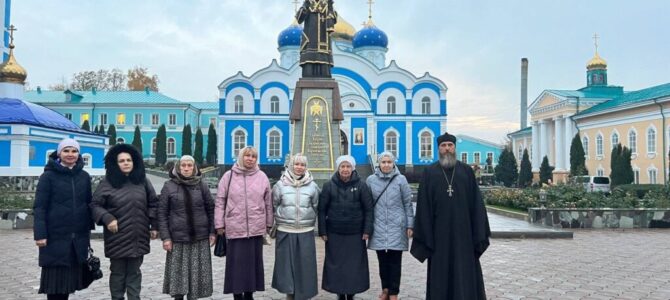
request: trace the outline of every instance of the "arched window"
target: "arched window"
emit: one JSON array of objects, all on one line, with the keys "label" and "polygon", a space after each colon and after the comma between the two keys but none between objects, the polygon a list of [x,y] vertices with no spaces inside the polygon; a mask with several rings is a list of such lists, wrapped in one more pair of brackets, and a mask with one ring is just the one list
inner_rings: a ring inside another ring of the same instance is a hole
[{"label": "arched window", "polygon": [[613,148],[615,148],[619,143],[619,137],[618,133],[614,132],[611,136],[612,149]]},{"label": "arched window", "polygon": [[396,132],[392,131],[388,131],[385,136],[385,143],[384,147],[385,151],[391,152],[395,157],[398,157],[398,136]]},{"label": "arched window", "polygon": [[656,184],[657,182],[657,170],[655,169],[648,169],[649,183],[650,184]]},{"label": "arched window", "polygon": [[167,139],[167,155],[175,155],[175,148],[176,150],[175,143],[175,139],[171,137]]},{"label": "arched window", "polygon": [[588,157],[589,153],[589,141],[588,137],[584,136],[582,139],[582,144],[584,151],[586,157]]},{"label": "arched window", "polygon": [[597,176],[604,176],[604,170],[601,168],[597,169],[597,173],[596,171]]},{"label": "arched window", "polygon": [[279,112],[279,98],[276,96],[272,96],[270,100],[270,112],[274,114],[278,114]]},{"label": "arched window", "polygon": [[656,130],[653,128],[649,128],[647,131],[647,152],[650,153],[656,153]]},{"label": "arched window", "polygon": [[268,135],[268,157],[274,159],[281,158],[282,155],[281,150],[281,134],[276,130],[272,130]]},{"label": "arched window", "polygon": [[520,145],[518,148],[518,159],[520,162],[523,158],[523,149]]},{"label": "arched window", "polygon": [[598,134],[596,138],[596,156],[603,156],[603,138],[601,134]]},{"label": "arched window", "polygon": [[151,144],[152,142],[151,154],[154,155],[156,154],[156,150],[157,146],[156,138],[152,138]]},{"label": "arched window", "polygon": [[431,112],[431,102],[429,97],[423,97],[421,101],[422,113],[423,114],[430,114]]},{"label": "arched window", "polygon": [[636,132],[634,131],[630,131],[629,134],[629,148],[631,152],[631,153],[636,154],[637,152],[637,141]]},{"label": "arched window", "polygon": [[468,153],[466,152],[462,152],[461,155],[461,162],[465,164],[468,164]]},{"label": "arched window", "polygon": [[425,131],[421,133],[420,138],[420,159],[428,160],[432,160],[433,158],[433,144],[432,142],[433,138],[431,133],[427,131]]},{"label": "arched window", "polygon": [[241,95],[238,95],[234,97],[234,112],[237,113],[243,113],[244,109],[244,105],[243,98]]},{"label": "arched window", "polygon": [[123,144],[125,143],[125,139],[122,137],[118,137],[116,141],[117,144]]},{"label": "arched window", "polygon": [[387,98],[387,113],[390,114],[396,114],[396,101],[395,97],[391,96]]},{"label": "arched window", "polygon": [[242,148],[246,147],[246,133],[242,130],[236,130],[233,136],[233,157],[237,159],[239,152]]}]

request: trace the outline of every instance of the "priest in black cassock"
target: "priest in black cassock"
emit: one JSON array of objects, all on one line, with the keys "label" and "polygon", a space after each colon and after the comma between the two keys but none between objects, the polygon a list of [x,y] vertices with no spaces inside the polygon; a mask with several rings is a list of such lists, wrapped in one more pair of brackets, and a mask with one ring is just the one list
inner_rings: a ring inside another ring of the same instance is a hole
[{"label": "priest in black cassock", "polygon": [[465,299],[469,300],[486,299],[484,282],[479,259],[489,245],[490,230],[486,211],[474,173],[470,166],[461,162],[456,159],[456,137],[446,133],[438,138],[439,152],[439,160],[425,170],[419,187],[414,229],[414,236],[410,252],[417,259],[423,263],[428,258],[426,299],[452,300],[457,299]]}]

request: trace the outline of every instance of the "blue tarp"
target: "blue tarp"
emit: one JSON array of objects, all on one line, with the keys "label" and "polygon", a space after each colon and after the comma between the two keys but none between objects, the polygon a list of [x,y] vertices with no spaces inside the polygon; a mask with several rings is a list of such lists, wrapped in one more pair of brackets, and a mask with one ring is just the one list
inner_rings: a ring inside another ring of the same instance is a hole
[{"label": "blue tarp", "polygon": [[0,98],[0,124],[21,124],[32,125],[50,128],[85,133],[91,133],[82,129],[76,124],[66,118],[57,112],[45,107],[35,104],[17,99],[5,98]]}]

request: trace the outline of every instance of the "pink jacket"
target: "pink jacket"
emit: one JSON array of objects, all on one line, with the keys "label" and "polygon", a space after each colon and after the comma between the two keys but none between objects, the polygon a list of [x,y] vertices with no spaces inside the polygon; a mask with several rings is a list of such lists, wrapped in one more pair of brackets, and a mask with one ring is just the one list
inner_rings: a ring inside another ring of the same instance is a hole
[{"label": "pink jacket", "polygon": [[[215,228],[224,228],[227,239],[245,238],[263,235],[266,231],[267,227],[271,227],[273,223],[273,211],[271,197],[271,191],[268,178],[258,167],[250,170],[244,170],[234,165],[231,171],[227,171],[222,177],[218,185],[218,189],[215,207]],[[224,219],[224,198],[228,195],[226,208]],[[232,171],[232,179],[229,192],[227,189]]]}]

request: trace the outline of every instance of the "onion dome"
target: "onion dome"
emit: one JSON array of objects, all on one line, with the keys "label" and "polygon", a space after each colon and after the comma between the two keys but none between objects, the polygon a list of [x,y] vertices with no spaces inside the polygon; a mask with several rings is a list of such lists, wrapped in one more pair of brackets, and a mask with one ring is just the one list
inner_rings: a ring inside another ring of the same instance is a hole
[{"label": "onion dome", "polygon": [[279,48],[287,46],[300,46],[303,28],[299,25],[295,19],[294,19],[291,25],[287,28],[280,32],[277,42]]},{"label": "onion dome", "polygon": [[356,32],[355,28],[338,14],[337,21],[334,27],[334,32],[330,34],[332,38],[338,40],[342,40],[351,41]]},{"label": "onion dome", "polygon": [[15,83],[23,85],[27,77],[27,72],[23,67],[19,65],[14,56],[13,51],[14,47],[13,40],[13,31],[17,29],[12,25],[10,27],[10,42],[9,47],[10,49],[8,58],[5,62],[0,65],[0,82],[4,82]]},{"label": "onion dome", "polygon": [[370,47],[378,47],[387,48],[388,44],[388,38],[385,32],[380,29],[373,24],[371,17],[363,28],[354,35],[353,40],[353,48]]},{"label": "onion dome", "polygon": [[594,57],[590,60],[588,61],[587,66],[586,66],[588,70],[597,69],[606,69],[607,67],[607,63],[604,59],[600,57],[597,51],[596,50]]}]

